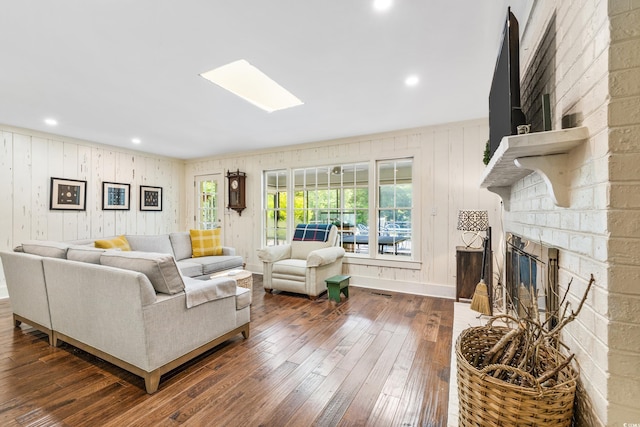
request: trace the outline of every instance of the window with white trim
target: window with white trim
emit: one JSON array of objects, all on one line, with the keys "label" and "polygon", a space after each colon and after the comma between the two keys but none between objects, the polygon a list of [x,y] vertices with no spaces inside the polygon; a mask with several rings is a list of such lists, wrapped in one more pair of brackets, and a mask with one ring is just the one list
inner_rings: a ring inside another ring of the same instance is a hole
[{"label": "window with white trim", "polygon": [[264,172],[264,206],[265,242],[267,246],[273,246],[285,244],[287,237],[287,170],[277,170]]},{"label": "window with white trim", "polygon": [[287,188],[287,172],[283,170],[264,172],[265,218],[265,243],[270,246],[287,242],[287,230],[301,223],[331,223],[338,227],[341,243],[349,256],[376,257],[396,257],[411,258],[412,216],[413,203],[412,168],[413,160],[408,158],[374,162],[376,180],[372,180],[371,162],[364,162],[315,167],[297,168],[290,170],[291,188]]}]

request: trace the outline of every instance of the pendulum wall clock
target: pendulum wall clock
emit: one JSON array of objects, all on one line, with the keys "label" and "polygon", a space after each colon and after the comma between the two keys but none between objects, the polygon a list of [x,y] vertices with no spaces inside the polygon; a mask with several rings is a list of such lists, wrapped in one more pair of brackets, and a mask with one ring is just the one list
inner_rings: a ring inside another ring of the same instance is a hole
[{"label": "pendulum wall clock", "polygon": [[246,173],[245,173],[238,170],[234,172],[230,171],[227,172],[228,184],[228,208],[237,211],[241,215],[242,210],[246,208],[245,197],[246,199],[245,188]]}]

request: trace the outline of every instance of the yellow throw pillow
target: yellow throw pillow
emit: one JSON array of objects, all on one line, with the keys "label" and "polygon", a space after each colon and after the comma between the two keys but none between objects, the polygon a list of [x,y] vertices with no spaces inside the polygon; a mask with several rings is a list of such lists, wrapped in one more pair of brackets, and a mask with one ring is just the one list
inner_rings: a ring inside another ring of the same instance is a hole
[{"label": "yellow throw pillow", "polygon": [[119,249],[123,251],[131,251],[131,248],[127,240],[124,235],[111,239],[97,240],[96,239],[95,244],[95,248],[108,249]]},{"label": "yellow throw pillow", "polygon": [[192,258],[207,256],[222,255],[223,252],[220,237],[220,228],[209,230],[197,230],[191,229],[190,234],[192,246]]}]

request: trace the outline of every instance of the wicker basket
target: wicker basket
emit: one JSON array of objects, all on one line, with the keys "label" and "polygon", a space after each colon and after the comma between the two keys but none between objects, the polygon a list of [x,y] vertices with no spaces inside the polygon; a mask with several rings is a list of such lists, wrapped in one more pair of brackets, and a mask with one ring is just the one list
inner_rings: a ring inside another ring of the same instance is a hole
[{"label": "wicker basket", "polygon": [[[510,328],[494,326],[490,329],[486,327],[472,327],[463,331],[456,342],[457,376],[459,403],[459,426],[571,426],[575,393],[578,375],[577,371],[570,365],[559,373],[557,385],[552,387],[540,387],[528,388],[515,385],[496,379],[473,366],[473,362],[478,360],[479,356],[486,353]],[[546,348],[546,358],[564,359],[563,355],[553,349]],[[503,366],[504,369],[516,371],[523,376],[528,376],[529,382],[538,383],[531,375],[514,368]]]}]

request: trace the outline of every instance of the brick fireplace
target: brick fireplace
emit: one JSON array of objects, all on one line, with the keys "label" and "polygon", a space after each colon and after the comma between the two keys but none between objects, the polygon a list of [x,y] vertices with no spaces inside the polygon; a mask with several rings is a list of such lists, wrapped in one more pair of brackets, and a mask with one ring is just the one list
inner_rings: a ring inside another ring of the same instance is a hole
[{"label": "brick fireplace", "polygon": [[[568,298],[575,309],[593,273],[596,282],[578,319],[566,327],[562,339],[576,355],[581,372],[578,400],[578,425],[599,425],[618,426],[640,422],[640,317],[640,142],[640,2],[631,1],[566,2],[542,0],[534,2],[520,43],[523,109],[534,133],[529,137],[534,144],[545,145],[544,138],[578,140],[574,145],[556,152],[515,154],[523,158],[536,157],[513,165],[507,161],[508,168],[518,168],[521,175],[506,181],[485,181],[496,172],[486,170],[483,183],[499,194],[504,203],[504,229],[527,240],[558,249],[558,281],[560,294],[573,279]],[[541,96],[550,95],[553,127],[552,133],[542,132]]]}]

